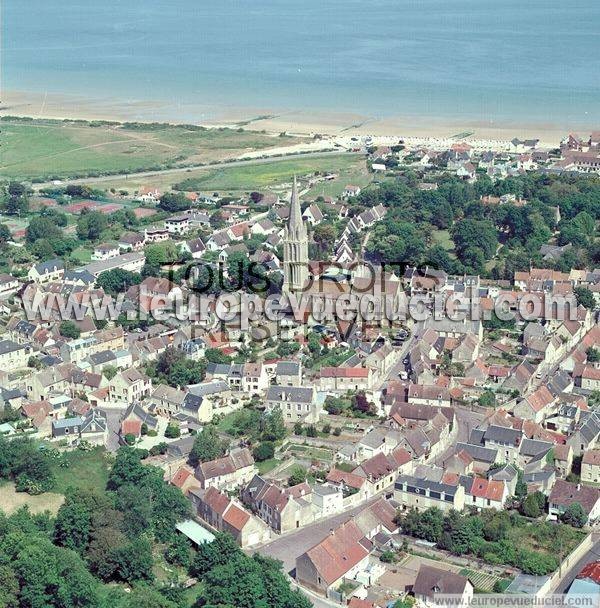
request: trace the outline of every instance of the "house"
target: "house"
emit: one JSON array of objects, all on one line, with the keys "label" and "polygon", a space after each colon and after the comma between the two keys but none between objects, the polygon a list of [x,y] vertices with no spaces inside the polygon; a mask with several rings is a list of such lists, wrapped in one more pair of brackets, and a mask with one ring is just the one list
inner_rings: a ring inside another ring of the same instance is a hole
[{"label": "house", "polygon": [[150,397],[151,401],[156,405],[156,412],[160,415],[168,417],[174,415],[182,410],[184,401],[186,397],[186,392],[165,384],[161,384],[155,387]]},{"label": "house", "polygon": [[345,579],[352,579],[368,565],[370,552],[373,546],[353,520],[349,520],[334,530],[323,540],[301,555],[296,560],[296,579],[298,583],[326,596]]},{"label": "house", "polygon": [[19,344],[11,340],[0,340],[0,370],[8,372],[27,367],[28,361],[33,351],[31,346],[24,344]]},{"label": "house", "polygon": [[20,281],[11,275],[6,273],[0,273],[0,298],[11,294],[17,291],[21,285]]},{"label": "house", "polygon": [[105,260],[116,257],[120,254],[120,248],[118,244],[112,243],[103,243],[94,247],[94,250],[91,257],[92,260]]},{"label": "house", "polygon": [[600,516],[600,489],[580,484],[571,483],[565,480],[559,479],[555,483],[549,496],[548,501],[548,508],[549,516],[554,519],[558,519],[567,507],[575,503],[579,503],[588,517],[588,523],[595,522]]},{"label": "house", "polygon": [[80,439],[94,445],[102,446],[106,444],[108,436],[108,425],[106,416],[102,411],[95,409],[90,409],[84,416],[79,431],[80,435]]},{"label": "house", "polygon": [[441,407],[450,407],[451,403],[451,398],[450,391],[446,388],[434,385],[410,384],[408,392],[408,403],[419,405],[425,405]]},{"label": "house", "polygon": [[600,413],[596,412],[582,412],[579,423],[576,426],[572,434],[567,440],[567,444],[573,448],[573,452],[575,456],[579,456],[585,453],[585,451],[599,447],[600,443]]},{"label": "house", "polygon": [[319,390],[345,393],[349,391],[371,390],[373,386],[373,372],[372,368],[360,367],[322,367],[318,375]]},{"label": "house", "polygon": [[448,607],[457,601],[460,605],[469,605],[474,593],[474,589],[468,578],[450,571],[433,567],[422,563],[412,589],[415,598],[421,602],[428,606],[445,606],[444,602],[436,596],[441,595],[451,596],[453,598],[448,600]]},{"label": "house", "polygon": [[180,250],[183,252],[189,253],[193,259],[200,259],[206,250],[206,246],[200,237],[183,242],[180,245]]},{"label": "house", "polygon": [[80,429],[84,419],[80,417],[72,417],[70,418],[65,418],[52,421],[52,439],[67,439],[70,443],[79,439]]},{"label": "house", "polygon": [[586,564],[572,583],[567,594],[567,602],[570,602],[572,597],[579,602],[581,597],[587,598],[596,598],[600,596],[600,561],[594,561]]},{"label": "house", "polygon": [[133,232],[129,232],[122,235],[118,242],[119,248],[126,252],[129,251],[139,251],[143,249],[145,242],[145,236],[142,234]]},{"label": "house", "polygon": [[551,406],[555,403],[555,398],[544,384],[542,385],[515,406],[514,411],[515,416],[525,419],[532,420],[540,424],[549,413]]},{"label": "house", "polygon": [[333,485],[341,489],[345,499],[355,496],[354,500],[346,501],[352,503],[366,501],[371,495],[366,478],[353,472],[343,471],[334,467],[327,473],[326,481],[329,485]]},{"label": "house", "polygon": [[596,484],[600,484],[600,449],[592,449],[584,452],[581,463],[581,474],[580,478],[583,483]]},{"label": "house", "polygon": [[465,505],[480,508],[502,510],[506,501],[510,494],[507,484],[502,480],[486,479],[479,477],[467,478],[465,492]]},{"label": "house", "polygon": [[394,485],[394,500],[400,504],[403,510],[413,507],[422,510],[431,507],[437,507],[443,511],[453,509],[461,511],[465,505],[465,491],[463,486],[457,483],[457,474],[445,474],[444,470],[438,467],[432,467],[420,464],[412,475],[403,474],[399,475]]},{"label": "house", "polygon": [[195,471],[195,477],[199,482],[201,488],[205,489],[209,487],[214,487],[220,490],[226,490],[231,491],[249,482],[255,475],[257,471],[251,452],[246,448],[237,448],[232,450],[224,457],[211,461],[199,463]]},{"label": "house", "polygon": [[586,365],[583,369],[579,378],[579,384],[583,390],[592,392],[600,390],[600,368],[595,367],[591,365]]},{"label": "house", "polygon": [[312,490],[306,482],[285,489],[259,476],[255,475],[249,483],[241,490],[241,498],[243,502],[251,507],[252,511],[278,533],[282,533],[302,527],[314,521],[315,514],[312,503]]},{"label": "house", "polygon": [[190,223],[189,216],[185,215],[179,216],[173,216],[166,219],[164,223],[165,228],[170,235],[182,235],[187,233],[190,229]]},{"label": "house", "polygon": [[42,284],[51,282],[60,281],[64,274],[65,268],[64,263],[61,259],[55,258],[35,265],[29,270],[28,275],[29,280]]},{"label": "house", "polygon": [[317,401],[317,395],[314,387],[295,387],[291,386],[283,387],[271,385],[268,389],[265,401],[266,410],[269,412],[276,408],[280,408],[282,412],[285,424],[294,424],[295,422],[312,423],[318,422],[321,408]]},{"label": "house", "polygon": [[344,498],[342,489],[338,486],[327,484],[317,484],[313,487],[312,498],[312,502],[317,512],[319,518],[324,517],[328,517],[340,512],[344,509]]},{"label": "house", "polygon": [[205,489],[194,488],[190,490],[189,494],[192,504],[195,508],[198,516],[216,530],[230,533],[242,548],[250,547],[268,541],[271,536],[270,528],[261,520],[245,509],[240,503],[213,487]]},{"label": "house", "polygon": [[275,380],[276,384],[283,387],[287,386],[300,387],[302,379],[302,370],[301,363],[294,361],[278,361],[275,368]]},{"label": "house", "polygon": [[130,368],[116,374],[109,382],[109,401],[117,403],[124,403],[129,404],[140,401],[145,397],[149,396],[152,389],[152,382],[150,378],[136,368]]},{"label": "house", "polygon": [[120,435],[122,439],[127,435],[133,435],[137,438],[141,437],[143,427],[156,431],[158,428],[158,419],[145,410],[138,403],[132,403],[124,413],[121,422]]},{"label": "house", "polygon": [[81,270],[85,270],[97,278],[102,273],[119,268],[133,272],[140,272],[145,263],[145,255],[141,252],[137,252],[133,251],[119,255],[110,259],[95,261],[81,268]]},{"label": "house", "polygon": [[263,218],[258,221],[252,224],[251,231],[252,235],[268,235],[272,234],[277,231],[277,227],[275,225],[269,218]]},{"label": "house", "polygon": [[362,189],[358,186],[349,184],[350,185],[346,185],[342,193],[342,197],[345,198],[355,197],[359,195]]},{"label": "house", "polygon": [[312,204],[306,208],[302,215],[302,219],[307,222],[311,225],[314,226],[320,223],[324,218],[323,214],[320,208],[316,204]]},{"label": "house", "polygon": [[353,474],[366,478],[366,488],[369,495],[374,495],[393,485],[398,474],[411,472],[412,468],[412,458],[410,453],[403,448],[398,448],[389,454],[379,453],[372,457],[362,462],[353,472]]}]

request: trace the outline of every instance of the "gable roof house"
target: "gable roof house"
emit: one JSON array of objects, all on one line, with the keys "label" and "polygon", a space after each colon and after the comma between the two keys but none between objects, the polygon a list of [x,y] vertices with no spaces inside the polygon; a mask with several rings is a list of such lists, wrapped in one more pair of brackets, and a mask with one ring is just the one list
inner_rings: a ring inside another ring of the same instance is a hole
[{"label": "gable roof house", "polygon": [[305,423],[314,423],[318,422],[321,408],[317,401],[317,395],[314,387],[290,387],[270,386],[267,391],[265,405],[267,411],[271,411],[276,408],[280,408],[282,412],[285,424],[293,424],[298,421]]},{"label": "gable roof house", "polygon": [[313,522],[315,515],[312,504],[311,487],[305,482],[292,487],[284,488],[259,476],[255,475],[241,491],[241,498],[243,502],[251,507],[252,511],[278,533],[282,533],[299,528]]},{"label": "gable roof house", "polygon": [[215,529],[230,533],[242,548],[250,547],[269,540],[271,536],[270,528],[261,520],[245,509],[240,503],[213,487],[205,489],[193,488],[189,493],[192,504],[195,508],[198,516]]},{"label": "gable roof house", "polygon": [[200,463],[196,466],[195,477],[199,482],[201,488],[205,489],[209,487],[214,487],[220,490],[233,490],[242,485],[246,484],[253,478],[257,471],[254,460],[250,451],[246,448],[234,448],[226,456],[211,461]]},{"label": "gable roof house", "polygon": [[417,575],[413,588],[413,593],[416,599],[427,605],[439,605],[439,600],[435,601],[437,595],[447,595],[458,596],[457,601],[462,605],[469,605],[474,592],[473,586],[470,582],[467,577],[445,570],[422,564]]},{"label": "gable roof house", "polygon": [[344,578],[351,579],[367,566],[372,544],[365,536],[356,523],[351,520],[344,523],[332,532],[323,540],[301,555],[296,560],[296,578],[299,583],[323,595],[328,596],[329,592],[341,583]]},{"label": "gable roof house", "polygon": [[29,269],[28,276],[29,280],[42,284],[60,280],[64,274],[65,270],[64,262],[60,258],[57,258],[36,264]]},{"label": "gable roof house", "polygon": [[559,479],[554,485],[548,499],[548,511],[551,518],[556,519],[564,512],[567,507],[575,503],[579,503],[582,507],[588,517],[588,524],[597,521],[600,516],[600,489],[580,484],[571,483],[565,480]]},{"label": "gable roof house", "polygon": [[136,368],[130,368],[117,373],[109,382],[109,398],[112,402],[128,404],[139,401],[148,396],[152,389],[152,382],[150,378]]}]

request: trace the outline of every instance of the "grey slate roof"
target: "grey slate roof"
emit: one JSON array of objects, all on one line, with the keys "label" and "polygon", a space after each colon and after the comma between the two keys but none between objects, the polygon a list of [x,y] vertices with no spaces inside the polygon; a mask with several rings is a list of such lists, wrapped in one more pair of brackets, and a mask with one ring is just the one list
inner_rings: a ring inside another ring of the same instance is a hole
[{"label": "grey slate roof", "polygon": [[309,403],[313,400],[314,391],[312,388],[298,387],[288,387],[270,386],[267,393],[266,400],[269,401],[278,401],[285,402],[287,401],[299,403]]},{"label": "grey slate roof", "polygon": [[486,445],[488,441],[514,446],[518,446],[523,432],[512,428],[492,425],[485,431],[484,438],[484,442]]},{"label": "grey slate roof", "polygon": [[464,449],[468,453],[469,453],[474,460],[481,462],[485,462],[492,464],[496,461],[498,453],[497,449],[488,448],[478,445],[460,442],[456,443],[455,453],[457,453]]}]

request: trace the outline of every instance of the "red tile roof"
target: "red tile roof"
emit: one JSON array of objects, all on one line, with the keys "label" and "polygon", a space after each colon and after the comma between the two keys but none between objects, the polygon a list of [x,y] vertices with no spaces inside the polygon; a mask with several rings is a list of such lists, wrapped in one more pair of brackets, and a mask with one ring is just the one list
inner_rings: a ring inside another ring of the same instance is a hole
[{"label": "red tile roof", "polygon": [[588,578],[592,580],[598,584],[600,584],[600,561],[595,561],[587,564],[581,571],[576,577],[580,579]]},{"label": "red tile roof", "polygon": [[369,555],[370,542],[364,538],[363,533],[353,521],[347,521],[335,530],[322,541],[307,551],[306,555],[314,565],[315,569],[322,579],[330,586]]}]

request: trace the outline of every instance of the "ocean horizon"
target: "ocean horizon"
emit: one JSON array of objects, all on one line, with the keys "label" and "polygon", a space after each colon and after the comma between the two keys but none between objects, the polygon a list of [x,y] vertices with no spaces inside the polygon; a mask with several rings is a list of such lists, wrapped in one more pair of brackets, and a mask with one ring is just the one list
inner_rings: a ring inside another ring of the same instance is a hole
[{"label": "ocean horizon", "polygon": [[10,0],[3,7],[2,90],[110,99],[114,103],[157,101],[173,105],[195,104],[220,109],[250,107],[297,111],[344,112],[376,117],[407,116],[489,124],[508,122],[565,126],[600,125],[600,3],[595,0],[575,0],[568,4],[554,0],[505,0],[501,2],[422,0],[324,1],[266,0],[259,2],[223,0],[217,4],[193,0],[134,0],[93,3],[88,0],[28,0],[25,4]]}]

